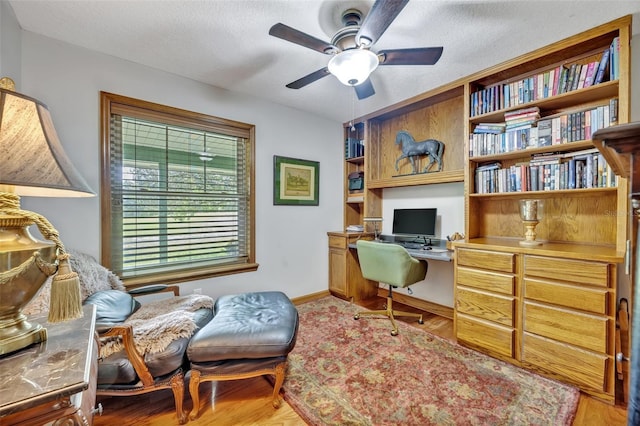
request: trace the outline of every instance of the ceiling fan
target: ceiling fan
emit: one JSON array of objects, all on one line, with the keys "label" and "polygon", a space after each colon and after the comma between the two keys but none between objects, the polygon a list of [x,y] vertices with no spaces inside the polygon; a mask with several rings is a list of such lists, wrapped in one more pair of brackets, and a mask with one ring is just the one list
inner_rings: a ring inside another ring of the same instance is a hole
[{"label": "ceiling fan", "polygon": [[380,65],[432,65],[438,62],[444,47],[433,47],[381,50],[376,53],[371,48],[410,0],[376,0],[364,20],[360,11],[352,8],[345,11],[342,15],[342,23],[344,27],[338,30],[329,43],[281,23],[277,23],[271,27],[268,34],[314,50],[332,57],[327,66],[286,85],[288,88],[299,89],[332,73],[345,85],[353,86],[359,99],[364,99],[376,93],[368,76]]}]

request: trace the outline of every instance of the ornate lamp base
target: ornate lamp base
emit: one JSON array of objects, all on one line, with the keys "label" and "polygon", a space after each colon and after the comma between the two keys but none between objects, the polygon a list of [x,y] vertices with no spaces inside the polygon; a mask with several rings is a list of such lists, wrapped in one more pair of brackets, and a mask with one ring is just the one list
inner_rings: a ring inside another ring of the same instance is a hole
[{"label": "ornate lamp base", "polygon": [[20,312],[38,292],[48,277],[55,272],[55,268],[56,248],[52,242],[35,240],[29,232],[28,227],[33,224],[32,220],[4,214],[0,210],[0,356],[46,340],[47,332],[42,326],[28,322],[26,316]]},{"label": "ornate lamp base", "polygon": [[26,317],[21,313],[17,318],[12,318],[0,321],[0,355],[7,354],[29,346],[29,345],[46,341],[47,337],[47,330],[38,324],[33,324],[26,321]]}]

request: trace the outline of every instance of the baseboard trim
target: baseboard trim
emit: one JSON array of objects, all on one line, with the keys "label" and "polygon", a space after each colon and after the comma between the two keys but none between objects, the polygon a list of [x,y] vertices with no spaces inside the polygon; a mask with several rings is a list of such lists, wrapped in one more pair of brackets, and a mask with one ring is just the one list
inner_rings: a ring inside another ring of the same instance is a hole
[{"label": "baseboard trim", "polygon": [[[408,306],[441,316],[452,320],[454,316],[454,312],[453,308],[448,307],[400,293],[393,292],[393,300]],[[378,288],[378,296],[386,298],[388,295],[388,290],[383,288]]]},{"label": "baseboard trim", "polygon": [[319,299],[323,297],[331,295],[331,293],[327,290],[323,291],[306,295],[298,297],[291,299],[292,303],[295,305],[303,304],[304,303]]}]

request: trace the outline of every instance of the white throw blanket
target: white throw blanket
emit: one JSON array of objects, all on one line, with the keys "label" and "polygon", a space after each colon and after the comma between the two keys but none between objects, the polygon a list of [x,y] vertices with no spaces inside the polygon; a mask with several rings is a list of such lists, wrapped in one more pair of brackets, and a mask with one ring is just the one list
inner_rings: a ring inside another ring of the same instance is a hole
[{"label": "white throw blanket", "polygon": [[[197,328],[194,318],[194,312],[202,308],[212,309],[213,301],[211,297],[197,294],[193,294],[154,301],[144,304],[123,323],[127,325],[132,325],[135,347],[140,354],[154,353],[161,352],[167,348],[171,342],[179,338],[192,336]],[[100,357],[106,357],[124,349],[121,337],[101,338]]]}]

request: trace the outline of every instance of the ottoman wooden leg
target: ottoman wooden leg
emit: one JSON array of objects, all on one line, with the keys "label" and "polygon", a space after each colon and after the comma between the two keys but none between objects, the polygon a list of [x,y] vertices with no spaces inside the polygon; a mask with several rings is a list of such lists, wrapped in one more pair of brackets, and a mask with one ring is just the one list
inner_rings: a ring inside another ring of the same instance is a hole
[{"label": "ottoman wooden leg", "polygon": [[276,409],[280,407],[281,403],[279,394],[280,390],[285,378],[286,362],[283,362],[275,366],[274,372],[275,378],[273,394],[273,400],[272,404]]},{"label": "ottoman wooden leg", "polygon": [[192,369],[189,384],[189,390],[191,398],[193,403],[193,407],[189,417],[191,420],[195,420],[199,415],[199,407],[200,409],[199,396],[200,371]]}]

